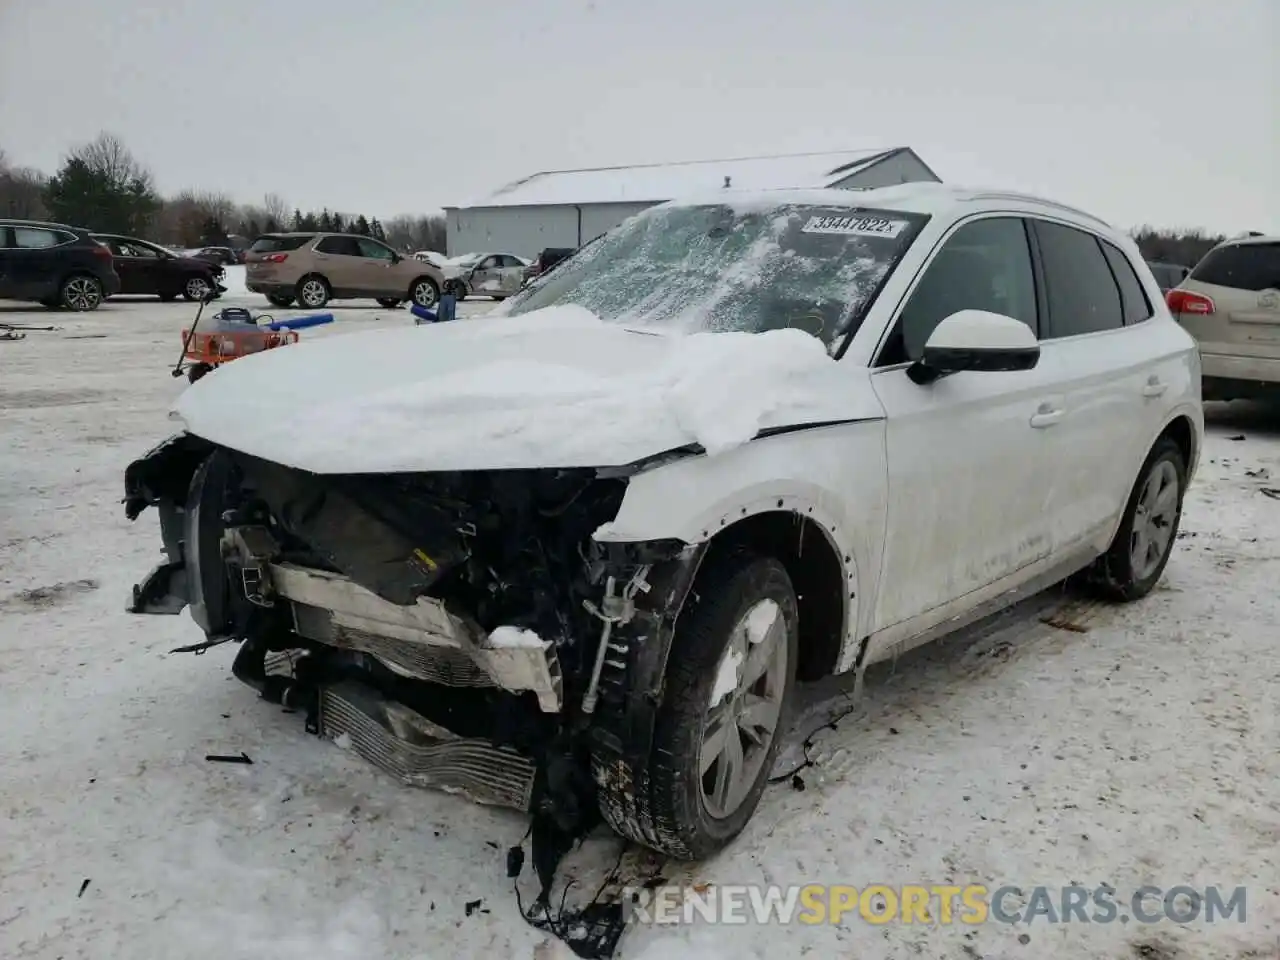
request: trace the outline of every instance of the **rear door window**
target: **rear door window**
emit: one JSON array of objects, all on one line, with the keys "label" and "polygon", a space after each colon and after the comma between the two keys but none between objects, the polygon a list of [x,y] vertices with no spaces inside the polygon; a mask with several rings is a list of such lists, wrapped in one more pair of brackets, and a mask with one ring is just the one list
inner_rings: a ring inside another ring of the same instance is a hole
[{"label": "rear door window", "polygon": [[1041,339],[1052,339],[1119,329],[1124,325],[1124,312],[1120,290],[1099,240],[1090,233],[1072,227],[1041,220],[1033,220],[1044,272],[1048,307],[1048,327]]},{"label": "rear door window", "polygon": [[1271,288],[1280,289],[1280,243],[1248,243],[1221,247],[1209,252],[1191,272],[1190,279],[1208,284],[1255,292]]},{"label": "rear door window", "polygon": [[40,249],[52,247],[67,242],[70,236],[62,232],[43,228],[21,227],[14,227],[15,244],[18,249]]},{"label": "rear door window", "polygon": [[1153,316],[1152,307],[1141,283],[1136,274],[1128,257],[1117,247],[1105,241],[1100,241],[1103,251],[1121,294],[1124,321],[1125,325],[1139,323]]},{"label": "rear door window", "polygon": [[362,253],[355,237],[341,236],[330,236],[322,239],[315,247],[317,253],[354,257],[361,257]]},{"label": "rear door window", "polygon": [[265,253],[286,252],[296,250],[314,239],[314,235],[304,235],[300,236],[263,236],[256,239],[249,249],[254,253]]}]

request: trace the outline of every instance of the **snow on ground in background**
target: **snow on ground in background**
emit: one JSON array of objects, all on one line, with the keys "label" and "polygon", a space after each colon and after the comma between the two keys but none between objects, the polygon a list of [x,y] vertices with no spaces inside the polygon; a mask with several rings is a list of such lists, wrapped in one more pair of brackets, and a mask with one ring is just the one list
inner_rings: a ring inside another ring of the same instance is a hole
[{"label": "snow on ground in background", "polygon": [[[315,472],[374,472],[431,469],[485,469],[622,464],[696,442],[713,455],[747,442],[764,425],[832,419],[832,405],[823,406],[814,378],[835,374],[834,363],[820,340],[798,330],[657,336],[602,322],[581,307],[558,306],[524,315],[319,342],[311,346],[247,357],[203,382],[179,403],[178,412],[192,432],[237,449]],[[252,414],[263,406],[291,411],[289,417],[259,418]],[[327,384],[321,395],[313,389],[316,382]]]},{"label": "snow on ground in background", "polygon": [[527,629],[511,626],[500,626],[490,633],[488,637],[489,645],[495,648],[520,649],[541,649],[546,645],[536,632]]},{"label": "snow on ground in background", "polygon": [[242,265],[229,265],[224,268],[224,276],[220,284],[227,289],[224,297],[256,296],[249,293],[246,287],[246,268]]},{"label": "snow on ground in background", "polygon": [[[305,734],[301,717],[268,705],[229,675],[234,649],[217,648],[200,657],[166,652],[200,637],[187,616],[142,618],[122,612],[129,588],[161,557],[154,510],[128,524],[119,503],[124,466],[171,431],[164,412],[187,385],[167,374],[193,307],[111,301],[93,315],[57,315],[63,330],[0,346],[0,826],[0,955],[9,960],[125,958],[132,960],[452,960],[531,957],[544,936],[522,922],[505,869],[505,849],[526,834],[527,818],[431,791],[403,787],[330,742]],[[1280,929],[1277,883],[1280,650],[1275,640],[1280,503],[1259,490],[1280,483],[1280,418],[1243,405],[1213,412],[1201,471],[1187,500],[1184,534],[1160,588],[1144,602],[1121,608],[1043,597],[1085,632],[1047,627],[1031,606],[976,635],[923,651],[871,675],[859,711],[814,737],[803,792],[774,785],[744,835],[715,861],[664,870],[673,882],[1056,884],[1247,885],[1246,924],[870,925],[633,929],[622,940],[620,960],[711,960],[807,956],[934,960],[1273,960]],[[618,857],[618,843],[603,834],[570,855],[571,903],[585,899]],[[303,335],[320,339],[353,327],[411,324],[406,311],[380,311],[358,302],[336,304],[337,323]],[[835,682],[811,691],[800,731],[815,729],[847,700]],[[0,305],[0,320],[44,324],[50,315]],[[209,763],[204,756],[245,751],[253,765]],[[788,773],[801,751],[789,747],[776,772]]]}]

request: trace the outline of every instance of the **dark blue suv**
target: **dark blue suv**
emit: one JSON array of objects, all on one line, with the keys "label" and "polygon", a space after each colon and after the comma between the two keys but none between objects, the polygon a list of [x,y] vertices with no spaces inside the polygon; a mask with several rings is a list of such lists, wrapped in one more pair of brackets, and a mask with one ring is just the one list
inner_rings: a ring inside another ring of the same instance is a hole
[{"label": "dark blue suv", "polygon": [[120,292],[121,281],[114,269],[111,250],[98,242],[85,230],[58,224],[34,221],[0,219],[0,299],[35,301],[51,308],[63,307],[78,311],[94,311],[106,298]]}]

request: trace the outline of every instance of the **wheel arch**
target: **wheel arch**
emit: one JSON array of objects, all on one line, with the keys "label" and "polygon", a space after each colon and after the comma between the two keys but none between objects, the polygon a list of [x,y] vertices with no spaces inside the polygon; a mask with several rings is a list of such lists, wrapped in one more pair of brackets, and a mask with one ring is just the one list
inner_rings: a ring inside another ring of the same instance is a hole
[{"label": "wheel arch", "polygon": [[843,554],[830,533],[809,511],[785,508],[786,497],[778,499],[785,506],[751,512],[717,531],[707,544],[707,557],[714,557],[737,550],[746,549],[777,560],[786,570],[796,594],[799,616],[797,679],[807,682],[817,680],[836,672],[841,662],[844,645],[856,598],[856,569],[851,555]]}]

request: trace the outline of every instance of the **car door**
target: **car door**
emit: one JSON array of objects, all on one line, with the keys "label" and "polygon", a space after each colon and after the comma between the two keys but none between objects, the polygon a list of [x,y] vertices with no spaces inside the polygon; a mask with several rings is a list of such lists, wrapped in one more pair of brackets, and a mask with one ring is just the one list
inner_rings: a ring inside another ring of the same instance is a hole
[{"label": "car door", "polygon": [[505,254],[500,257],[501,263],[501,291],[504,296],[511,296],[518,292],[522,286],[524,271],[527,265],[513,255]]},{"label": "car door", "polygon": [[103,238],[103,240],[112,251],[114,267],[121,280],[121,293],[126,294],[156,293],[155,257],[149,260],[143,256],[140,248],[121,238]]},{"label": "car door", "polygon": [[885,549],[872,629],[877,632],[928,613],[1018,572],[1049,556],[1046,490],[1049,462],[1056,439],[1051,428],[1064,400],[1052,365],[1042,359],[1034,369],[1015,372],[960,372],[920,386],[906,372],[938,323],[961,309],[978,309],[1013,317],[1039,332],[1040,322],[1029,236],[1024,221],[1015,215],[984,215],[961,222],[949,231],[915,279],[873,364],[871,381],[885,408],[889,498]]},{"label": "car door", "polygon": [[468,285],[475,294],[486,296],[502,295],[503,286],[501,260],[500,255],[488,255],[481,259],[473,270]]},{"label": "car door", "polygon": [[317,270],[328,282],[335,297],[364,295],[372,281],[366,274],[368,266],[360,254],[360,250],[355,237],[340,235],[331,235],[322,238],[314,247]]},{"label": "car door", "polygon": [[361,258],[361,290],[369,296],[406,298],[409,285],[409,278],[402,282],[400,272],[395,269],[397,257],[394,251],[380,242],[364,237],[360,237],[355,239]]},{"label": "car door", "polygon": [[12,227],[13,246],[9,250],[11,295],[17,298],[43,298],[57,295],[65,261],[57,248],[75,239],[73,235],[63,231],[42,227],[16,225]]},{"label": "car door", "polygon": [[1048,358],[1058,370],[1065,395],[1062,416],[1054,431],[1053,470],[1049,478],[1047,507],[1053,518],[1053,544],[1056,551],[1068,551],[1107,534],[1125,505],[1148,444],[1162,426],[1163,398],[1182,376],[1178,359],[1186,345],[1171,324],[1165,328],[1149,323],[1155,312],[1127,257],[1113,242],[1079,226],[1035,217],[1031,222],[1045,294],[1046,310],[1041,359]]},{"label": "car door", "polygon": [[7,225],[0,224],[0,299],[15,296],[12,282],[10,277],[11,257],[11,249],[13,245],[12,228]]}]

